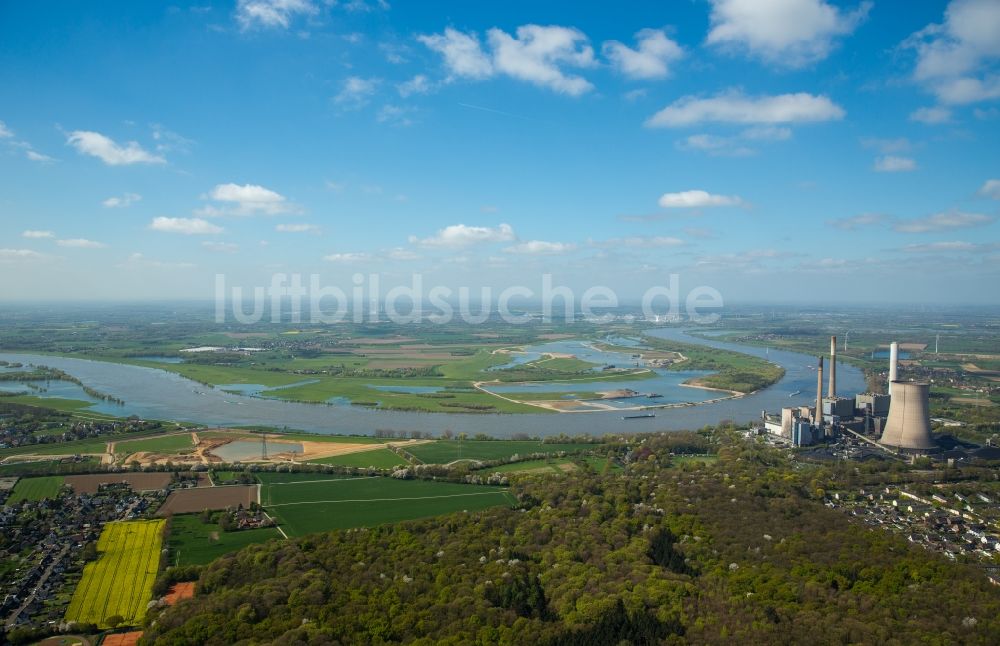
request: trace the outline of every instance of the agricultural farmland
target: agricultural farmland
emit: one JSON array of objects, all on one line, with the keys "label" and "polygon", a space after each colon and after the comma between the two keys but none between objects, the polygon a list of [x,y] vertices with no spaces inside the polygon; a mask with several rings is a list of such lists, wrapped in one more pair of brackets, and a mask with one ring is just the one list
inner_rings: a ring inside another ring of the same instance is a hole
[{"label": "agricultural farmland", "polygon": [[598,444],[570,443],[546,443],[538,441],[497,440],[477,441],[444,440],[412,447],[405,447],[407,451],[426,464],[445,464],[458,460],[494,460],[507,459],[515,455],[523,456],[535,454],[551,454],[561,452],[578,452],[600,448]]},{"label": "agricultural farmland", "polygon": [[64,482],[63,476],[44,476],[40,477],[22,478],[18,480],[7,502],[11,504],[25,500],[38,501],[48,498],[56,498]]},{"label": "agricultural farmland", "polygon": [[135,625],[141,622],[152,593],[152,587],[158,570],[164,520],[112,521],[104,527],[97,544],[99,559],[85,566],[83,576],[74,593],[66,614],[66,621],[93,623],[103,627],[109,626],[107,619],[120,616],[124,625]]},{"label": "agricultural farmland", "polygon": [[239,530],[235,531],[222,531],[218,522],[205,523],[197,514],[183,514],[172,517],[168,546],[170,550],[169,565],[204,565],[225,554],[236,551],[248,545],[259,543],[272,539],[281,539],[281,535],[275,527]]},{"label": "agricultural farmland", "polygon": [[356,527],[366,527],[463,511],[473,512],[495,506],[514,504],[514,499],[507,490],[495,487],[420,480],[401,480],[381,477],[365,478],[338,478],[323,474],[263,474],[257,474],[262,482],[261,503],[288,536],[298,536],[314,532]]}]

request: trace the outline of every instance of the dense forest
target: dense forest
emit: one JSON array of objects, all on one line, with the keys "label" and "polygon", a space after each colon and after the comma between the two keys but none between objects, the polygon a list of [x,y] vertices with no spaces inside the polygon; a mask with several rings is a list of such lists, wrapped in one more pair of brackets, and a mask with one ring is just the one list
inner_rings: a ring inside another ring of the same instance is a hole
[{"label": "dense forest", "polygon": [[628,465],[624,472],[579,471],[560,479],[531,477],[514,484],[518,508],[462,514],[371,529],[332,532],[250,547],[199,570],[167,571],[166,579],[198,576],[198,596],[169,609],[150,612],[144,641],[157,644],[308,643],[501,643],[520,644],[775,643],[994,644],[1000,642],[1000,592],[972,565],[950,562],[889,533],[852,522],[841,512],[824,507],[817,498],[817,473],[797,467],[777,451],[722,438],[718,461],[671,463],[682,436],[651,436],[627,448]]}]

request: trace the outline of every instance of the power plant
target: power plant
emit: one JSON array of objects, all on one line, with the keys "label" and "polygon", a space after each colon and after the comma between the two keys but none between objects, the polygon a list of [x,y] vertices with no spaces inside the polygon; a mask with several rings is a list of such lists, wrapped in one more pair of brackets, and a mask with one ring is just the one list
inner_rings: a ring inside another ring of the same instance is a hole
[{"label": "power plant", "polygon": [[[763,430],[790,441],[795,446],[811,445],[850,432],[873,444],[894,452],[923,454],[938,448],[931,434],[929,411],[929,384],[898,380],[899,343],[893,341],[890,346],[888,394],[872,393],[858,393],[852,398],[838,396],[836,380],[837,354],[837,338],[833,335],[830,339],[830,355],[827,370],[828,382],[824,384],[824,356],[818,357],[815,407],[802,406],[782,408],[780,416],[769,416],[766,411],[762,412]],[[822,393],[826,384],[826,396]]]},{"label": "power plant", "polygon": [[929,413],[929,384],[912,382],[895,381],[890,383],[892,392],[887,420],[879,441],[882,445],[910,452],[923,452],[936,448],[931,433]]},{"label": "power plant", "polygon": [[832,399],[836,397],[836,346],[837,336],[831,336],[830,343],[830,366],[828,392],[828,397]]}]

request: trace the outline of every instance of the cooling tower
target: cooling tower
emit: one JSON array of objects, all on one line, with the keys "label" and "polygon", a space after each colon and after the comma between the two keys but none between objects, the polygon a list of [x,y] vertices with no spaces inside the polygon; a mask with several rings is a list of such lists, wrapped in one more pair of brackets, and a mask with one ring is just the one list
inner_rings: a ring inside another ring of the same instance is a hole
[{"label": "cooling tower", "polygon": [[836,344],[837,336],[831,336],[830,343],[830,360],[829,373],[828,398],[836,398]]},{"label": "cooling tower", "polygon": [[890,354],[889,377],[888,394],[892,396],[893,390],[892,384],[898,379],[898,342],[892,342],[890,346]]},{"label": "cooling tower", "polygon": [[823,357],[818,357],[817,378],[816,405],[813,420],[814,425],[818,427],[822,425],[822,399],[823,377]]},{"label": "cooling tower", "polygon": [[892,393],[888,416],[879,442],[884,445],[909,450],[928,450],[936,447],[931,435],[929,412],[929,385],[924,383],[897,381],[889,383]]}]

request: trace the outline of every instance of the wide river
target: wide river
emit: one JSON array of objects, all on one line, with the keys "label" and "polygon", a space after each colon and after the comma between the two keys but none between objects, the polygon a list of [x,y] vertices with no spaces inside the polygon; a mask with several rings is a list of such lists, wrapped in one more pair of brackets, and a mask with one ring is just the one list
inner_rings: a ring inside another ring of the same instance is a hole
[{"label": "wide river", "polygon": [[[457,414],[381,411],[354,406],[308,404],[237,395],[207,387],[165,370],[75,358],[0,352],[0,360],[45,365],[64,370],[92,388],[125,401],[125,406],[91,399],[74,384],[52,384],[45,396],[71,397],[95,402],[92,410],[121,416],[134,415],[144,418],[192,422],[210,425],[262,425],[332,434],[372,434],[378,429],[431,432],[436,435],[447,429],[473,435],[481,432],[501,439],[520,432],[535,436],[590,434],[599,435],[611,432],[695,429],[727,419],[743,422],[758,418],[762,410],[777,412],[784,406],[809,404],[815,401],[815,356],[698,338],[676,328],[662,328],[645,332],[658,338],[740,352],[765,358],[784,367],[786,374],[777,384],[752,395],[707,404],[655,410],[655,418],[622,420],[622,412],[523,414]],[[837,372],[838,392],[848,397],[865,390],[864,377],[858,368],[840,363]]]}]

